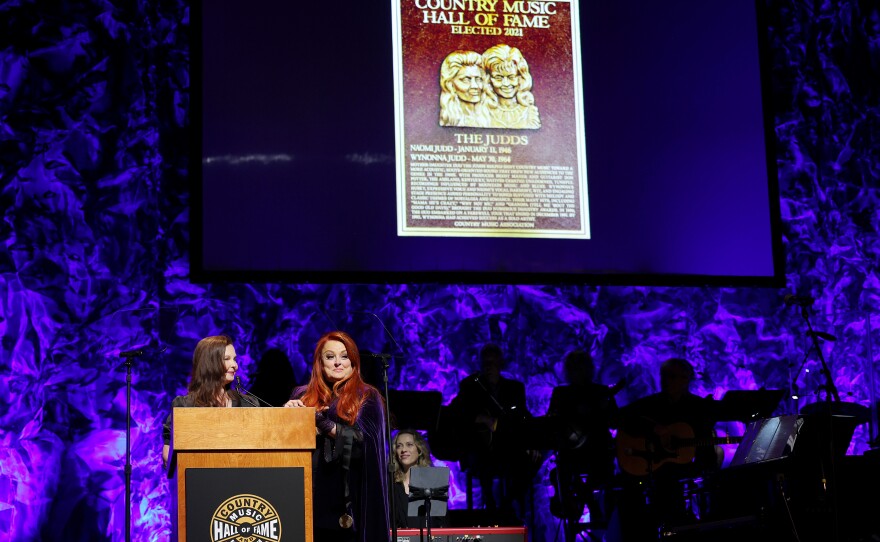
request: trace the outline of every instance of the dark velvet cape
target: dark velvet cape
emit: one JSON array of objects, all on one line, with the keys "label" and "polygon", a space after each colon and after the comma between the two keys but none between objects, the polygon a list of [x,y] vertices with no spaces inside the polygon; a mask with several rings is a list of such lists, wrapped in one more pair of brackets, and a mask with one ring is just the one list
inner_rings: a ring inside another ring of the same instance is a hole
[{"label": "dark velvet cape", "polygon": [[[388,542],[390,527],[388,505],[386,426],[384,404],[377,390],[370,387],[354,427],[363,433],[363,442],[356,442],[350,466],[350,488],[355,539],[359,542]],[[318,434],[316,450],[313,456],[313,496],[315,528],[340,531],[339,519],[344,510],[343,468],[339,461],[327,462],[324,456],[326,442],[335,446],[335,439]],[[335,400],[324,415],[338,423],[345,424],[338,418]],[[292,398],[301,398],[307,389],[304,385],[293,390]]]}]

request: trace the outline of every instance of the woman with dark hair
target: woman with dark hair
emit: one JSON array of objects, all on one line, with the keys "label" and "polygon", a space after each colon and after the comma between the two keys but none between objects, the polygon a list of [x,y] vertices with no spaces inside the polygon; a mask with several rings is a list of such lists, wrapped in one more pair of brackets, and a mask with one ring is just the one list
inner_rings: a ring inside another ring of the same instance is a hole
[{"label": "woman with dark hair", "polygon": [[237,391],[230,388],[238,368],[235,349],[231,338],[225,335],[205,337],[197,344],[193,356],[193,363],[187,395],[175,397],[172,403],[172,412],[168,415],[163,428],[163,464],[167,464],[171,437],[171,428],[173,408],[180,407],[258,407],[259,405],[254,398],[240,395]]},{"label": "woman with dark hair", "polygon": [[396,517],[395,521],[398,527],[418,527],[418,522],[414,525],[408,525],[408,513],[410,474],[410,467],[429,467],[433,465],[427,443],[417,431],[410,429],[403,429],[398,432],[394,439],[392,447],[392,470],[394,482],[394,493]]},{"label": "woman with dark hair", "polygon": [[310,381],[307,385],[295,388],[285,407],[314,407],[316,411],[317,446],[313,461],[313,480],[314,538],[315,542],[344,541],[368,542],[388,540],[390,527],[387,506],[387,471],[384,402],[378,390],[363,381],[358,348],[352,338],[342,331],[333,331],[322,336],[317,343]]}]

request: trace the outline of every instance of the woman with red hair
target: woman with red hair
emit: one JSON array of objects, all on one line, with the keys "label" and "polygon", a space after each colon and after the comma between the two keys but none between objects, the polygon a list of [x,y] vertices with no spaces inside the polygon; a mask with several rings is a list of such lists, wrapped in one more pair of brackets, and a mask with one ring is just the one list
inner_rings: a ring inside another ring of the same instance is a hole
[{"label": "woman with red hair", "polygon": [[313,480],[314,542],[348,541],[367,542],[388,540],[390,527],[387,506],[387,462],[384,402],[377,389],[364,382],[361,376],[359,351],[353,339],[343,331],[332,331],[322,336],[316,346],[311,377],[308,385],[295,388],[285,407],[314,407],[316,411],[317,445],[313,460]]}]

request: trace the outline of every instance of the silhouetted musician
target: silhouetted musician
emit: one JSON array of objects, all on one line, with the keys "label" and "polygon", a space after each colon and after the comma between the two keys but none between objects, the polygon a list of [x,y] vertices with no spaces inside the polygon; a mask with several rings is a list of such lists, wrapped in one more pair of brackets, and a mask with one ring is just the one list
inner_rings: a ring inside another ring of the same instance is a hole
[{"label": "silhouetted musician", "polygon": [[[504,360],[501,348],[494,344],[487,344],[480,351],[481,371],[462,380],[458,393],[451,403],[449,409],[454,424],[461,430],[457,432],[463,441],[465,451],[460,461],[461,465],[480,481],[484,505],[488,509],[498,509],[497,494],[501,497],[501,510],[512,511],[514,503],[522,505],[531,476],[531,455],[516,442],[517,426],[528,416],[524,383],[501,376]],[[493,492],[493,480],[500,481],[500,486]]]},{"label": "silhouetted musician", "polygon": [[[624,478],[624,492],[619,512],[625,540],[641,540],[650,535],[660,523],[684,522],[688,520],[682,493],[680,480],[696,477],[716,468],[720,465],[715,448],[714,428],[716,417],[715,400],[699,398],[688,390],[694,375],[694,368],[686,359],[672,358],[662,364],[660,370],[660,392],[642,398],[621,409],[617,445],[618,464]],[[647,506],[644,491],[648,487]]]},{"label": "silhouetted musician", "polygon": [[584,512],[585,506],[590,508],[591,523],[598,523],[601,518],[601,507],[594,497],[594,491],[604,489],[610,482],[614,473],[613,454],[613,445],[610,426],[617,413],[617,407],[614,397],[618,387],[612,388],[592,382],[594,371],[594,363],[588,351],[577,350],[568,353],[563,360],[564,371],[568,385],[559,386],[553,389],[547,414],[548,418],[556,420],[555,429],[557,433],[556,454],[556,468],[551,474],[551,481],[554,487],[554,495],[551,501],[551,513],[566,520],[566,540],[575,540],[578,534],[573,523],[577,523]]}]

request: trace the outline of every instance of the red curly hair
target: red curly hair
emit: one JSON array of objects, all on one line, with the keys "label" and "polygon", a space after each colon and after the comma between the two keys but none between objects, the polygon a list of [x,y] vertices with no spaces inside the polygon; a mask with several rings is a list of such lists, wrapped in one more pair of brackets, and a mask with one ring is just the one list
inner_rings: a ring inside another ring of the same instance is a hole
[{"label": "red curly hair", "polygon": [[[363,381],[361,376],[359,351],[353,339],[346,333],[342,331],[332,331],[323,335],[319,340],[315,350],[311,377],[304,394],[301,399],[306,406],[322,409],[330,405],[338,397],[337,412],[338,417],[350,425],[354,425],[363,404],[369,396],[379,396],[378,390]],[[325,346],[328,341],[338,341],[345,346],[351,364],[352,372],[348,377],[333,383],[328,383],[324,372],[322,354]]]}]

